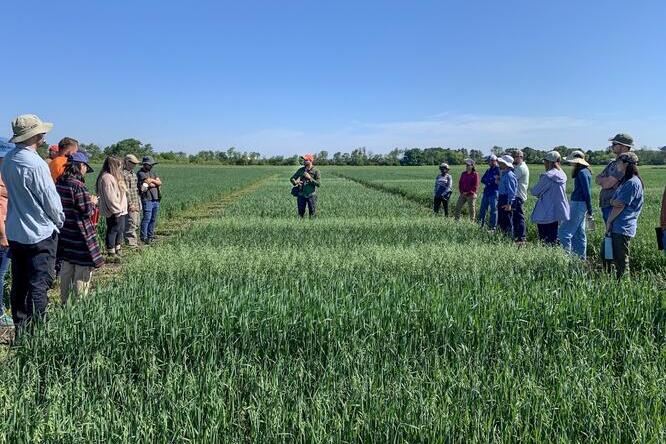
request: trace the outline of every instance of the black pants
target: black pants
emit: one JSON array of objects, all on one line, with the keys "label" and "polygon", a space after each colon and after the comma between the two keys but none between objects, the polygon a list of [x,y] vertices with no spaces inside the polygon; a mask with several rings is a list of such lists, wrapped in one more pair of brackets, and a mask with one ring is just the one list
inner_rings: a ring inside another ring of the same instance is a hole
[{"label": "black pants", "polygon": [[115,248],[122,245],[123,241],[123,234],[125,230],[125,216],[119,216],[115,215],[106,219],[107,228],[106,235],[106,245],[107,249]]},{"label": "black pants", "polygon": [[558,241],[558,222],[555,222],[547,224],[537,224],[539,238],[544,244],[549,245],[557,245]]},{"label": "black pants", "polygon": [[523,199],[519,197],[516,197],[512,206],[513,209],[512,214],[512,220],[514,240],[519,241],[526,241],[526,224],[523,207],[524,203]]},{"label": "black pants", "polygon": [[433,206],[433,212],[437,214],[439,213],[440,209],[440,207],[443,208],[444,214],[447,218],[449,214],[449,207],[448,209],[449,200],[445,198],[442,196],[436,196],[434,197]]},{"label": "black pants", "polygon": [[497,204],[498,214],[498,224],[500,231],[509,236],[513,236],[513,211],[507,211],[501,207],[508,204],[508,195],[499,195]]},{"label": "black pants", "polygon": [[609,272],[611,271],[611,265],[614,264],[616,271],[616,278],[620,280],[629,266],[630,237],[617,233],[611,233],[613,259],[609,261],[604,259],[605,257],[605,243],[602,239],[601,251],[600,255],[603,261],[604,269]]},{"label": "black pants", "polygon": [[34,317],[39,320],[46,314],[48,301],[47,292],[53,283],[55,276],[55,262],[58,236],[55,230],[50,237],[35,244],[26,244],[10,241],[12,278],[11,289],[11,304],[13,320],[17,328],[21,328]]},{"label": "black pants", "polygon": [[298,213],[299,217],[304,217],[306,208],[306,205],[309,213],[309,217],[312,218],[316,217],[316,195],[312,195],[308,197],[297,196],[297,205]]}]

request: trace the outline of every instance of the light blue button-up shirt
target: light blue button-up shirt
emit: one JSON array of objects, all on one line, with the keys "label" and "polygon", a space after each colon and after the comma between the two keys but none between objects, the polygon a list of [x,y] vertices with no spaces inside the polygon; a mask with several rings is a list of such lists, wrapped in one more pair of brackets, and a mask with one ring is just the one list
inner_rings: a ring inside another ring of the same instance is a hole
[{"label": "light blue button-up shirt", "polygon": [[38,155],[34,149],[18,144],[16,148],[12,150],[5,156],[0,173],[7,189],[8,197],[8,209],[6,223],[6,236],[11,241],[27,244],[35,244],[49,237],[63,225],[65,218],[60,198],[57,192],[46,162]]}]

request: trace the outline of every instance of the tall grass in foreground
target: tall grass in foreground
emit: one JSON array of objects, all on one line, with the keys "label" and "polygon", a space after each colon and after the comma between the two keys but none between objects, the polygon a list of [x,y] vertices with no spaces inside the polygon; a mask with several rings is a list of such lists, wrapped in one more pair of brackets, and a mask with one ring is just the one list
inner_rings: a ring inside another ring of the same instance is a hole
[{"label": "tall grass in foreground", "polygon": [[414,203],[338,179],[327,181],[321,191],[320,220],[295,220],[293,200],[282,182],[272,182],[226,209],[223,217],[203,223],[167,244],[148,251],[118,279],[70,309],[59,311],[0,368],[1,429],[7,442],[48,441],[347,442],[516,441],[663,442],[666,437],[666,355],[664,348],[666,305],[663,277],[646,272],[630,283],[618,284],[608,276],[591,274],[559,250],[534,246],[519,250],[484,233],[470,234],[473,224],[431,217]]}]

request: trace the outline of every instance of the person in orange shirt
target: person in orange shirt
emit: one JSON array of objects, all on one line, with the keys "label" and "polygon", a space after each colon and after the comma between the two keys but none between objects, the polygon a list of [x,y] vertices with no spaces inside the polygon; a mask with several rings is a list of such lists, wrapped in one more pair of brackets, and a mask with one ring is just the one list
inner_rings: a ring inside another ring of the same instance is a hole
[{"label": "person in orange shirt", "polygon": [[58,147],[59,148],[58,155],[48,163],[52,179],[56,182],[64,172],[68,160],[68,156],[78,151],[78,141],[69,137],[65,137],[59,142]]}]

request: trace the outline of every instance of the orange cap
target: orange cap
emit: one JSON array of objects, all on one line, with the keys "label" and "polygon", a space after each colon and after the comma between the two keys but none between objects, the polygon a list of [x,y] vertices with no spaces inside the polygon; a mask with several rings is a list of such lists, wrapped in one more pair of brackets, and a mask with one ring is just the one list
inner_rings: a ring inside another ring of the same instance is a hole
[{"label": "orange cap", "polygon": [[300,157],[305,161],[309,161],[313,162],[314,161],[314,157],[313,154],[309,153],[306,154]]}]

